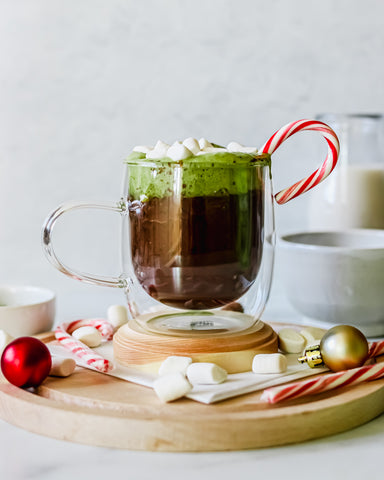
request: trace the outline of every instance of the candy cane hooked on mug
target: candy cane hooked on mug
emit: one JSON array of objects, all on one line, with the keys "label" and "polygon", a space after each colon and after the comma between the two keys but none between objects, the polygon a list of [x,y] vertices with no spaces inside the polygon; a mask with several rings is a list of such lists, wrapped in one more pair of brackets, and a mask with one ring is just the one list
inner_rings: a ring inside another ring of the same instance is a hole
[{"label": "candy cane hooked on mug", "polygon": [[339,153],[339,141],[334,131],[327,125],[320,121],[302,119],[288,124],[278,130],[263,146],[260,150],[260,153],[266,153],[271,154],[288,138],[297,132],[307,130],[320,132],[328,144],[328,152],[325,160],[319,168],[309,176],[297,182],[293,185],[278,192],[275,196],[277,203],[283,204],[309,190],[324,180],[332,171],[336,165]]}]

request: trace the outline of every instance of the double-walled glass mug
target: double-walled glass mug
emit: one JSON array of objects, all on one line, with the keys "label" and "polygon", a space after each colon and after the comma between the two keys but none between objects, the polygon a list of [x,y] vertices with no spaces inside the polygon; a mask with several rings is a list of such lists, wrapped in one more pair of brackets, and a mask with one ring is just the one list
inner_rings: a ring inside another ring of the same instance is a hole
[{"label": "double-walled glass mug", "polygon": [[[269,294],[272,279],[274,252],[274,221],[271,173],[271,155],[283,141],[298,131],[311,130],[320,132],[328,143],[328,154],[321,167],[309,177],[278,193],[275,197],[278,203],[284,203],[315,186],[331,172],[337,162],[339,146],[335,133],[325,124],[311,120],[301,120],[289,124],[277,131],[258,152],[242,148],[204,147],[183,159],[173,159],[170,155],[147,155],[145,151],[132,153],[126,161],[123,192],[116,205],[75,204],[70,203],[57,208],[47,219],[43,228],[43,243],[47,256],[54,266],[67,275],[85,282],[106,286],[119,287],[125,290],[130,316],[147,330],[159,333],[177,335],[211,333],[216,334],[246,330],[257,322],[265,307]],[[118,212],[121,216],[122,232],[120,246],[123,270],[118,278],[102,277],[77,271],[65,265],[56,255],[52,245],[51,234],[57,219],[64,213],[77,208],[100,208]]]}]

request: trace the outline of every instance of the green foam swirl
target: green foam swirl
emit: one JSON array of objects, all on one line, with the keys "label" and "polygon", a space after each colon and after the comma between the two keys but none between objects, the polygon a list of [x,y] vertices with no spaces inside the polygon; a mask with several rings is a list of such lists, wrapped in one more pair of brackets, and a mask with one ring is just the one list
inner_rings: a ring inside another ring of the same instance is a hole
[{"label": "green foam swirl", "polygon": [[178,161],[174,161],[167,157],[155,160],[147,160],[145,154],[134,152],[127,157],[125,162],[129,167],[128,171],[129,175],[129,197],[134,200],[144,196],[148,198],[161,198],[179,192],[183,197],[216,196],[232,194],[242,194],[255,189],[263,188],[263,167],[267,167],[270,172],[271,157],[267,154],[250,154],[235,152],[217,152],[194,156]]}]

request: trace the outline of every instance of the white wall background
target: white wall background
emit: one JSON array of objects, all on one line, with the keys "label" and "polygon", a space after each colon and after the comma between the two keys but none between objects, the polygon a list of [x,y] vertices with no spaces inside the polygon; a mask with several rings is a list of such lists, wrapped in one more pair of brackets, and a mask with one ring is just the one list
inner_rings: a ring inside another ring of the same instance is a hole
[{"label": "white wall background", "polygon": [[[30,283],[51,287],[63,298],[70,292],[93,292],[100,287],[85,286],[64,276],[50,266],[42,253],[40,235],[42,221],[55,206],[67,200],[119,200],[122,160],[135,144],[155,143],[158,138],[171,142],[187,136],[205,137],[224,144],[231,140],[258,147],[278,128],[289,121],[326,112],[384,112],[384,44],[384,2],[376,0],[140,0],[0,0],[0,283]],[[89,269],[118,272],[117,256],[107,250],[100,256],[100,247],[117,243],[117,219],[105,215],[92,227],[83,218],[62,226],[60,248],[69,260]],[[311,172],[322,159],[325,149],[316,135],[307,132],[292,139],[274,155],[273,168],[275,191]],[[305,228],[308,194],[290,204],[276,207],[278,233]]]}]

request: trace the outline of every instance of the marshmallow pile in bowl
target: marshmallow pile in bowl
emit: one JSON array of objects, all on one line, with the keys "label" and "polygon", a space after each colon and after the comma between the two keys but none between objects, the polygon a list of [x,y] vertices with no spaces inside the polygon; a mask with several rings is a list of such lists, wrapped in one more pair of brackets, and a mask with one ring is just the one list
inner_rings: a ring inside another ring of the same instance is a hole
[{"label": "marshmallow pile in bowl", "polygon": [[197,156],[212,153],[223,153],[227,152],[232,153],[237,152],[235,153],[257,154],[258,150],[254,147],[246,147],[236,142],[231,142],[225,147],[219,147],[211,143],[204,138],[198,140],[192,137],[190,137],[182,141],[177,141],[170,145],[160,140],[156,144],[155,146],[136,146],[132,151],[145,154],[147,159],[155,160],[167,157],[174,161],[184,160],[193,156]]}]

